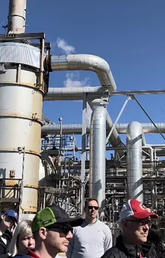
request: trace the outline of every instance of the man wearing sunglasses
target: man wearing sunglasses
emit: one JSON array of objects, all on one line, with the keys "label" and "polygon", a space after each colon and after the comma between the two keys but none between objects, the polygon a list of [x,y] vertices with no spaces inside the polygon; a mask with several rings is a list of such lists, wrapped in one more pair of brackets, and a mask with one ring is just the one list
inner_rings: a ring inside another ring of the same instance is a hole
[{"label": "man wearing sunglasses", "polygon": [[[130,258],[142,258],[147,256],[143,256],[142,249],[142,244],[146,243],[148,235],[151,222],[151,219],[158,218],[157,214],[156,214],[146,207],[139,201],[138,200],[130,199],[132,200],[128,200],[128,202],[124,204],[121,211],[119,215],[119,223],[121,231],[121,233],[119,236],[116,241],[116,245],[108,250],[102,257],[103,258],[121,258],[119,257],[125,258],[129,257]],[[154,255],[148,257],[156,258],[156,252],[154,257]]]},{"label": "man wearing sunglasses", "polygon": [[37,213],[33,220],[32,225],[32,229],[35,241],[35,251],[33,251],[29,250],[28,256],[20,256],[23,258],[33,257],[34,258],[53,258],[60,252],[66,252],[68,248],[68,245],[70,240],[73,236],[72,232],[74,227],[78,226],[82,224],[83,220],[82,218],[69,218],[69,217],[65,211],[59,207],[54,205],[55,206],[48,207],[38,212]]},{"label": "man wearing sunglasses", "polygon": [[67,254],[67,258],[100,258],[104,253],[104,252],[112,246],[112,236],[110,228],[104,223],[99,220],[98,217],[99,208],[98,201],[95,199],[91,198],[91,199],[86,200],[85,207],[85,219],[82,225],[78,227],[74,228],[73,237],[70,242]]}]

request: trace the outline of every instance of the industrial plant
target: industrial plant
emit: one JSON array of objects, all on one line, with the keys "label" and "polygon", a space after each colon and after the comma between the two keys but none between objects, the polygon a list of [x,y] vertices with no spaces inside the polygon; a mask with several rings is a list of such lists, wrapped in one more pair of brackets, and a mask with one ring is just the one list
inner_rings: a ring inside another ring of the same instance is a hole
[{"label": "industrial plant", "polygon": [[[72,216],[83,214],[85,199],[92,196],[98,199],[101,209],[100,217],[113,228],[118,219],[118,215],[123,203],[130,198],[138,199],[152,209],[156,210],[162,220],[165,215],[165,145],[151,145],[146,142],[145,135],[150,133],[161,134],[165,133],[165,123],[157,124],[153,122],[142,124],[135,120],[130,123],[119,124],[118,121],[128,101],[134,99],[142,109],[136,97],[137,94],[149,94],[153,92],[125,91],[119,93],[109,65],[105,60],[97,56],[86,54],[52,55],[50,43],[46,39],[45,33],[25,33],[26,13],[28,1],[24,0],[10,0],[8,18],[7,33],[0,35],[0,209],[4,209],[9,207],[18,211],[20,217],[33,217],[37,210],[55,203],[61,206]],[[55,124],[46,117],[42,110],[42,104],[51,101],[77,100],[82,102],[82,124],[64,124],[62,117],[57,118],[59,122]],[[50,88],[49,83],[49,74],[58,71],[70,71],[81,70],[95,72],[101,85],[94,87],[90,87]],[[110,98],[115,95],[126,95],[126,100],[115,121],[113,121],[108,113],[107,108]],[[122,140],[122,135],[126,136],[126,144]],[[76,137],[79,137],[80,144],[77,144]],[[91,113],[90,119],[87,110]]]}]

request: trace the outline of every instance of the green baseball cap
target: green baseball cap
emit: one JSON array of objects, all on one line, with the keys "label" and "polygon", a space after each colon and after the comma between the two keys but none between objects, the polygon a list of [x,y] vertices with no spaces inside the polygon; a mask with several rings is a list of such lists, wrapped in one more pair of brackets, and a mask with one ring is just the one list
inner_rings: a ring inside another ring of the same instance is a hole
[{"label": "green baseball cap", "polygon": [[61,208],[59,206],[53,205],[55,206],[47,207],[45,208],[40,211],[38,211],[34,218],[32,222],[32,231],[34,232],[38,231],[41,227],[46,227],[51,226],[53,229],[53,224],[56,229],[57,225],[65,224],[69,224],[72,227],[79,226],[82,224],[83,220],[82,218],[70,218],[66,212]]}]

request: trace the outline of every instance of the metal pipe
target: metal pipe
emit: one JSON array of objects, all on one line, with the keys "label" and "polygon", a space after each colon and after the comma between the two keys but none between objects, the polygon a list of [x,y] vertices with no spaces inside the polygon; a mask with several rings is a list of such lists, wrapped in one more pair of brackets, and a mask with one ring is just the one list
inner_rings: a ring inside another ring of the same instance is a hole
[{"label": "metal pipe", "polygon": [[[165,133],[165,123],[155,123],[156,127],[151,123],[141,123],[141,125],[143,129],[143,133]],[[122,124],[116,124],[116,128],[119,134],[126,134],[127,132],[128,123],[124,123]],[[157,129],[158,127],[158,131]]]},{"label": "metal pipe", "polygon": [[74,54],[76,55],[58,56],[52,56],[51,59],[51,71],[73,70],[90,70],[96,73],[97,74],[101,84],[110,93],[116,90],[116,85],[108,63],[103,59],[97,56],[84,54]]},{"label": "metal pipe", "polygon": [[24,33],[25,31],[26,12],[26,0],[10,0],[9,5],[8,23],[8,34],[12,34],[11,33],[15,34]]},{"label": "metal pipe", "polygon": [[127,178],[128,184],[128,198],[139,199],[137,200],[143,201],[143,192],[142,173],[142,128],[141,124],[135,121],[131,122],[128,126],[127,143],[127,166],[128,180]]},{"label": "metal pipe", "polygon": [[106,108],[103,106],[96,105],[94,108],[91,119],[91,132],[90,153],[90,187],[89,185],[90,196],[92,196],[98,199],[100,205],[102,206],[105,199],[105,156],[106,144],[105,146],[106,138]]},{"label": "metal pipe", "polygon": [[[42,130],[42,136],[47,135],[60,134],[60,125],[56,124],[45,124],[47,125],[43,125]],[[82,125],[80,124],[71,124],[67,125],[63,124],[63,133],[66,134],[81,134],[82,132]],[[89,127],[88,129],[88,133],[90,131]]]},{"label": "metal pipe", "polygon": [[92,94],[92,97],[96,97],[101,96],[104,92],[105,90],[101,87],[66,87],[62,87],[60,88],[49,88],[48,92],[47,93],[44,98],[45,101],[54,100],[83,100],[85,94],[89,94],[88,95]]}]

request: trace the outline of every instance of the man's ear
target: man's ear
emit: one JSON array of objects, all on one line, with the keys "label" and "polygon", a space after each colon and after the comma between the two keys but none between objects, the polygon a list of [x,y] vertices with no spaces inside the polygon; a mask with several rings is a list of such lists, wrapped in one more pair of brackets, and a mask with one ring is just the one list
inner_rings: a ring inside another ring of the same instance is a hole
[{"label": "man's ear", "polygon": [[39,230],[39,235],[42,240],[45,240],[47,236],[47,231],[45,227],[41,227]]}]

